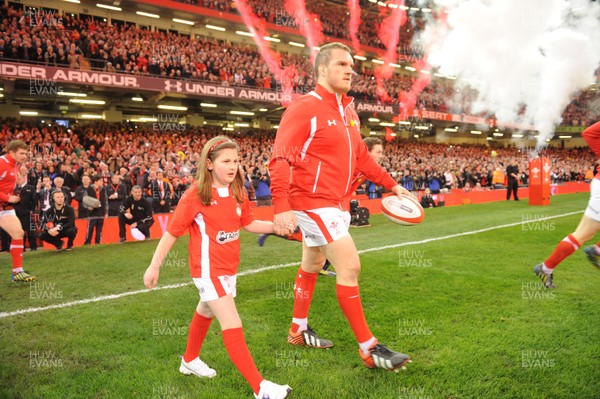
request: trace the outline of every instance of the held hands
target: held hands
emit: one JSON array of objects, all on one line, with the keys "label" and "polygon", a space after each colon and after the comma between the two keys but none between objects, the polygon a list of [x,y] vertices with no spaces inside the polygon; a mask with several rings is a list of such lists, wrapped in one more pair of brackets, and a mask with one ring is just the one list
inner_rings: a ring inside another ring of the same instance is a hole
[{"label": "held hands", "polygon": [[20,202],[20,196],[16,195],[10,195],[8,201],[10,203],[16,203]]},{"label": "held hands", "polygon": [[274,220],[274,233],[280,236],[286,236],[292,234],[295,230],[297,226],[297,222],[296,217],[292,211],[287,211],[275,215]]}]

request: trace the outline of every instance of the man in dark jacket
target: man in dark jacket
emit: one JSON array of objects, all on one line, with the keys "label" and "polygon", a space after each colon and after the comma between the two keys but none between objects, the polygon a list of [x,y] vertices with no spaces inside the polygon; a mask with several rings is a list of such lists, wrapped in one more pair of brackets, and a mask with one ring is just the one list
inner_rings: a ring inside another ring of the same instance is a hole
[{"label": "man in dark jacket", "polygon": [[106,189],[103,185],[103,178],[99,175],[97,175],[92,178],[93,184],[91,187],[93,192],[91,196],[99,200],[100,206],[92,209],[89,214],[87,230],[84,245],[88,245],[91,244],[94,229],[96,230],[95,237],[95,243],[100,244],[101,242],[103,225],[107,210],[107,204],[108,200],[107,196]]},{"label": "man in dark jacket", "polygon": [[30,249],[33,251],[37,250],[37,243],[35,231],[36,230],[34,221],[32,219],[32,215],[34,215],[37,205],[37,194],[35,188],[28,183],[27,176],[19,175],[17,178],[17,185],[14,193],[20,197],[20,201],[14,205],[15,212],[20,221],[25,234],[24,238],[28,239]]},{"label": "man in dark jacket", "polygon": [[143,233],[147,240],[150,236],[150,228],[154,222],[153,217],[152,208],[149,201],[142,197],[142,190],[140,186],[133,186],[131,193],[132,195],[126,198],[123,204],[119,217],[119,234],[120,238],[119,242],[124,242],[126,238],[125,224],[129,225],[133,228],[136,228]]},{"label": "man in dark jacket", "polygon": [[79,203],[78,210],[78,219],[85,219],[89,217],[89,210],[83,206],[83,196],[94,196],[94,189],[91,184],[91,178],[87,175],[83,175],[81,178],[82,185],[76,189],[75,194],[73,198]]},{"label": "man in dark jacket", "polygon": [[120,176],[115,173],[111,178],[111,184],[106,188],[107,192],[108,200],[108,216],[118,216],[120,212],[120,208],[127,195],[126,185],[122,184]]},{"label": "man in dark jacket", "polygon": [[424,194],[421,199],[420,203],[423,208],[427,208],[436,207],[436,204],[432,196],[431,197],[431,192],[430,188],[426,188]]},{"label": "man in dark jacket", "polygon": [[[75,224],[75,212],[73,208],[65,203],[65,196],[62,191],[56,190],[52,192],[53,206],[43,214],[42,221],[42,225],[45,231],[39,236],[42,240],[50,243],[55,246],[59,251],[64,245],[62,238],[67,237],[67,250],[71,250],[78,230]],[[51,222],[52,226],[48,226]]]},{"label": "man in dark jacket", "polygon": [[506,200],[510,200],[511,194],[511,190],[514,194],[514,200],[519,202],[518,193],[518,179],[519,171],[516,160],[515,158],[512,158],[510,164],[506,169],[506,173],[508,180],[507,195]]},{"label": "man in dark jacket", "polygon": [[171,189],[170,184],[165,181],[164,178],[163,172],[159,171],[155,173],[157,178],[150,181],[150,190],[152,198],[152,207],[154,213],[170,213],[171,195]]}]

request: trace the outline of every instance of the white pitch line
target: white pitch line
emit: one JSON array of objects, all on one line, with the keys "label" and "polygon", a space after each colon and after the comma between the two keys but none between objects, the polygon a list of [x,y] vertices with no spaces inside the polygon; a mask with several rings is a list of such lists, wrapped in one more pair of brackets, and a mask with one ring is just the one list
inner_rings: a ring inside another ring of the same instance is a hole
[{"label": "white pitch line", "polygon": [[[146,289],[127,292],[91,298],[47,306],[23,309],[11,312],[0,312],[0,319],[25,314],[39,312],[48,310],[65,308],[84,304],[97,302],[120,298],[154,291],[179,288],[192,284],[192,282],[162,286],[151,289]],[[418,241],[408,242],[385,246],[358,250],[359,254],[396,248],[405,246],[422,244],[464,236],[477,234],[494,230],[547,220],[569,216],[582,213],[584,211],[579,211],[530,220],[495,226],[467,232],[458,233],[440,237],[429,238]],[[289,263],[269,266],[239,272],[237,276],[243,276],[261,273],[265,271],[275,270],[300,265],[300,262],[293,262]]]}]

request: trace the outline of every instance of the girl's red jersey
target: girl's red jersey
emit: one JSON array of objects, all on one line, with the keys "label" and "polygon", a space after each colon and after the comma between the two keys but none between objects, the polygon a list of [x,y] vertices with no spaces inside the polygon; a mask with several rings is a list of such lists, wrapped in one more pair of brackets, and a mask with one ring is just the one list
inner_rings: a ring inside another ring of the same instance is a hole
[{"label": "girl's red jersey", "polygon": [[208,206],[202,204],[198,195],[197,186],[193,185],[184,194],[178,204],[168,226],[167,231],[177,238],[189,231],[190,238],[188,247],[189,255],[189,267],[192,278],[213,278],[224,275],[233,275],[237,273],[240,259],[240,245],[239,236],[241,228],[248,225],[254,221],[254,216],[250,208],[249,201],[245,194],[243,204],[238,204],[230,188],[213,188],[212,199],[212,204]]}]

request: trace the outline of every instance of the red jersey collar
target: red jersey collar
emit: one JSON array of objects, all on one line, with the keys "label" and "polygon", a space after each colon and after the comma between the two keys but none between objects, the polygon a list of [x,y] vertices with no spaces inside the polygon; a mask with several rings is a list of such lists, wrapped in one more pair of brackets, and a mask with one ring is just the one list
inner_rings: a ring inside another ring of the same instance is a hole
[{"label": "red jersey collar", "polygon": [[[338,106],[338,102],[335,93],[330,92],[320,84],[317,84],[314,91],[327,102],[333,105],[337,108]],[[347,94],[342,94],[341,102],[344,109],[353,102],[354,98],[346,95]]]},{"label": "red jersey collar", "polygon": [[17,162],[16,161],[11,155],[7,153],[5,156],[11,166],[15,166]]}]

